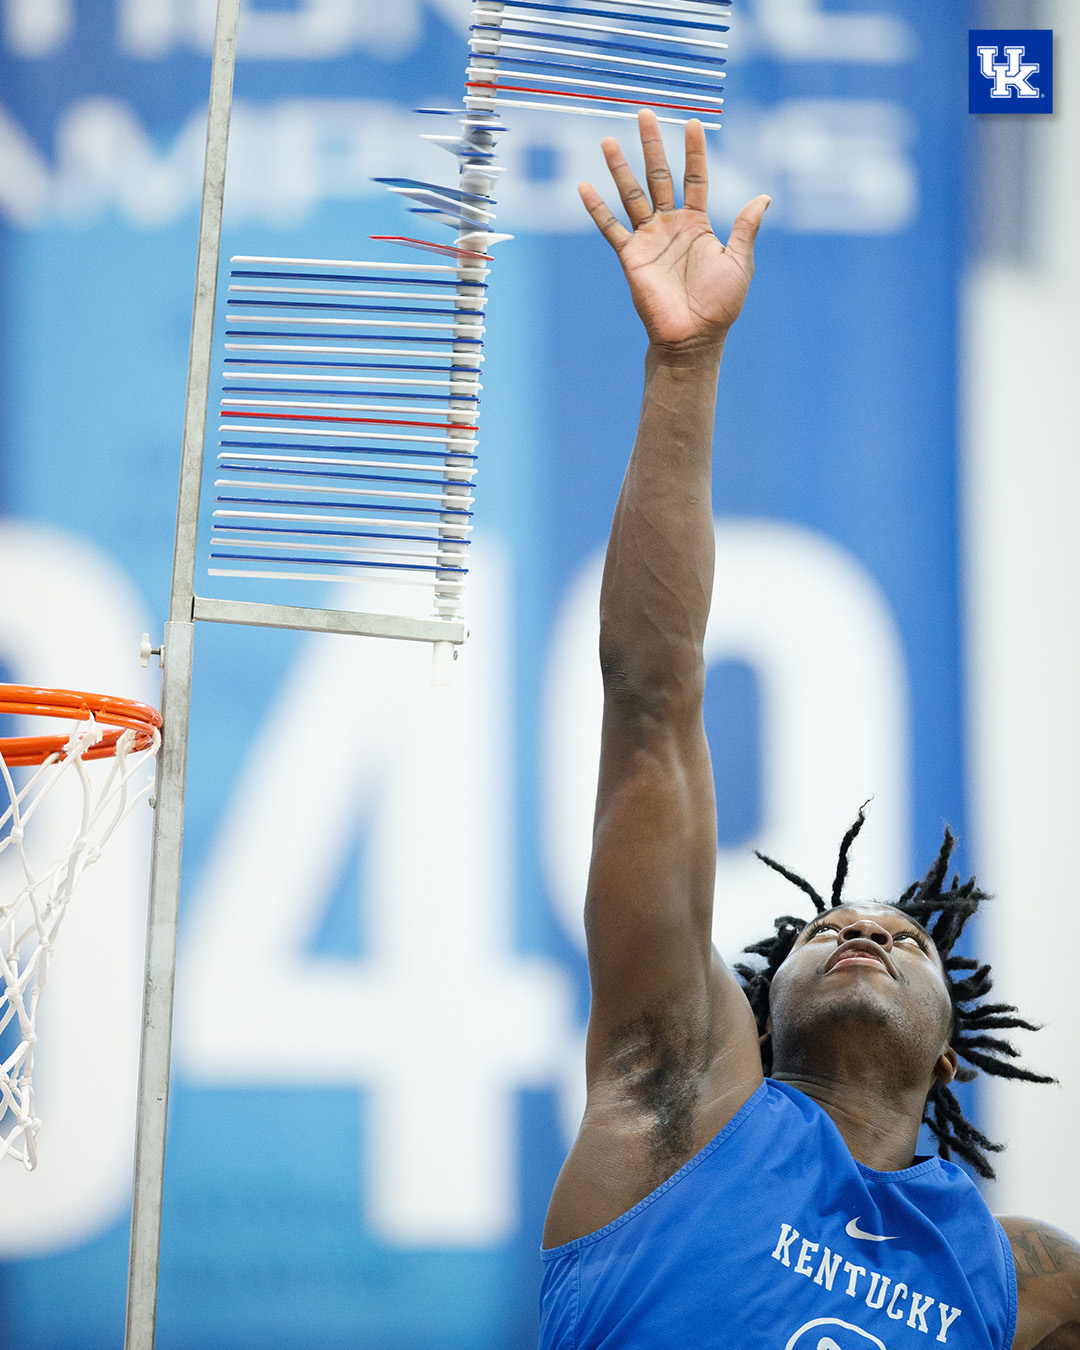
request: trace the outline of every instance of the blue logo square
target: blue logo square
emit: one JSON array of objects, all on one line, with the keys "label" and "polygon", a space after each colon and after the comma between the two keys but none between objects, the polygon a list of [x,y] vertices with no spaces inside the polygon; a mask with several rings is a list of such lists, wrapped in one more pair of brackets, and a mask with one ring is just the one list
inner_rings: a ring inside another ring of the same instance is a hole
[{"label": "blue logo square", "polygon": [[969,30],[969,113],[1053,113],[1053,31],[1046,29],[1033,30]]}]

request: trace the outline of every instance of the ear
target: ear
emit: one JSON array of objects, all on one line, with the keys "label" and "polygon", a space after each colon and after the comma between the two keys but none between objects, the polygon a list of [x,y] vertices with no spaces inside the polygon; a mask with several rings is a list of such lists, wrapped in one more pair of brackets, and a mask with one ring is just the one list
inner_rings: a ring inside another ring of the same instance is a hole
[{"label": "ear", "polygon": [[952,1047],[948,1046],[938,1058],[934,1067],[934,1078],[947,1087],[954,1080],[958,1066],[958,1059],[956,1053]]}]

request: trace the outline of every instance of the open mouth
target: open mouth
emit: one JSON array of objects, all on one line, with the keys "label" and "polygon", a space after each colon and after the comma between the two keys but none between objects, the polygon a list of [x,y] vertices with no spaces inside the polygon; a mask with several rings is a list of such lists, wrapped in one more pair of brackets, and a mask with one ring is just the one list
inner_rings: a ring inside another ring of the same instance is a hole
[{"label": "open mouth", "polygon": [[881,945],[867,939],[854,938],[838,946],[825,964],[823,973],[828,973],[842,965],[876,965],[882,967],[892,978],[896,979],[896,972],[891,961]]}]

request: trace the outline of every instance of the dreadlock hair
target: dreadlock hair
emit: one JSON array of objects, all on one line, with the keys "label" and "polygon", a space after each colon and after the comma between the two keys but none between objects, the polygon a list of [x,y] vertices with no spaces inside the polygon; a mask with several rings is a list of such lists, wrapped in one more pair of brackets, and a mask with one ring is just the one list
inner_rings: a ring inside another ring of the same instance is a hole
[{"label": "dreadlock hair", "polygon": [[[949,886],[945,885],[956,838],[947,825],[937,858],[924,877],[907,888],[892,906],[920,923],[928,933],[942,959],[953,1015],[952,1047],[972,1068],[959,1067],[955,1078],[962,1083],[974,1079],[979,1068],[990,1075],[1041,1083],[1057,1081],[1016,1064],[1019,1053],[1007,1039],[987,1033],[1016,1028],[1036,1031],[1040,1028],[1017,1016],[1014,1005],[984,1002],[992,987],[990,966],[952,952],[965,925],[988,895],[977,887],[974,876],[962,885],[956,873]],[[928,1094],[923,1120],[938,1141],[938,1155],[947,1160],[955,1153],[985,1179],[993,1179],[995,1174],[986,1153],[1002,1151],[1004,1145],[991,1141],[965,1118],[954,1092],[938,1079]],[[807,923],[803,919],[785,914],[774,921],[775,934],[745,948],[745,952],[763,958],[765,965],[735,964],[761,1033],[767,1028],[771,982]],[[818,914],[839,906],[848,870],[848,854],[865,821],[865,802],[841,843],[829,905],[808,881],[759,851],[757,857],[810,897]],[[771,1072],[772,1051],[766,1040],[762,1050],[764,1072]]]}]

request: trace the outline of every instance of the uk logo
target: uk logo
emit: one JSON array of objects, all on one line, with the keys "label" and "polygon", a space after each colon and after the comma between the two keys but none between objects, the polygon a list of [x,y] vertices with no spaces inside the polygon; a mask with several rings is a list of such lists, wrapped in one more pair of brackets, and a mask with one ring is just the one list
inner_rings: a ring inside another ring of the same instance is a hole
[{"label": "uk logo", "polygon": [[969,113],[1053,113],[1053,30],[969,30]]}]

